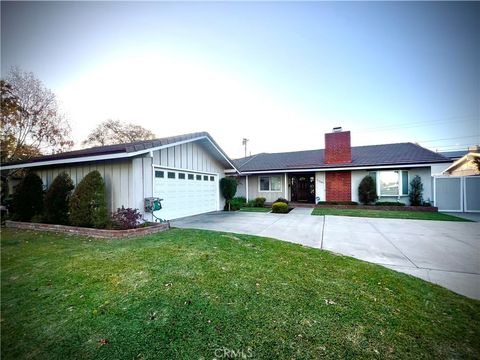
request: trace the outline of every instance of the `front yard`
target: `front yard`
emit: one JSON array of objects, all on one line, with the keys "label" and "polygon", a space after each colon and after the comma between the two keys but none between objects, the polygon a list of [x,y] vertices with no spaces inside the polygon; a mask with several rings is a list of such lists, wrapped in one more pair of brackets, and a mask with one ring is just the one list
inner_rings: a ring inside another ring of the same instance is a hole
[{"label": "front yard", "polygon": [[113,359],[199,359],[226,358],[225,354],[241,353],[252,358],[308,359],[317,358],[476,358],[480,352],[480,303],[419,279],[351,258],[294,244],[253,236],[220,233],[210,231],[174,229],[163,233],[127,240],[94,240],[78,237],[2,229],[1,359],[55,359],[78,358]]},{"label": "front yard", "polygon": [[409,219],[426,220],[449,221],[456,221],[469,222],[469,220],[454,216],[437,212],[409,211],[391,211],[383,210],[347,209],[325,208],[314,208],[311,215],[325,215],[346,216],[359,217],[382,218]]}]

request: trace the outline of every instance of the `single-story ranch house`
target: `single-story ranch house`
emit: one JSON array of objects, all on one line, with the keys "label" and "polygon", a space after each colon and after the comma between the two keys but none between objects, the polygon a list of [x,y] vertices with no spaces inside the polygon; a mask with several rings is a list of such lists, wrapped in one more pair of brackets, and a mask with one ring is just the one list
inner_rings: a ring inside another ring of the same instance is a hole
[{"label": "single-story ranch house", "polygon": [[[271,154],[264,153],[232,161],[208,133],[204,132],[125,144],[103,146],[44,156],[28,160],[4,164],[3,170],[26,168],[37,171],[47,189],[58,174],[63,171],[67,172],[76,185],[89,171],[98,170],[105,180],[109,208],[113,210],[122,206],[144,210],[144,199],[150,197],[161,197],[163,209],[154,214],[165,219],[173,219],[223,209],[224,200],[219,190],[219,180],[226,176],[237,176],[239,181],[237,196],[245,196],[248,200],[262,195],[269,203],[281,197],[297,203],[315,203],[319,201],[358,201],[357,189],[362,178],[370,174],[376,179],[377,191],[381,200],[408,202],[409,180],[419,174],[424,185],[424,199],[432,199],[432,174],[440,173],[451,161],[439,154],[412,143],[350,147],[350,132],[335,128],[333,133],[325,134],[325,149]],[[150,219],[152,214],[145,214],[145,219]]]}]

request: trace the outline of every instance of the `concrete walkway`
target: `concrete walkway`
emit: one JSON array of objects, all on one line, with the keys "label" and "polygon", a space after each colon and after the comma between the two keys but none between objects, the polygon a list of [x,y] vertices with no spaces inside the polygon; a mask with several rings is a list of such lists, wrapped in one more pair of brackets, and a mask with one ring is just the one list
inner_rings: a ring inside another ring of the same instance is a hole
[{"label": "concrete walkway", "polygon": [[217,212],[200,215],[172,221],[173,227],[205,229],[248,234],[274,238],[343,254],[374,263],[430,281],[469,297],[480,299],[480,223],[472,223],[414,220],[366,218],[310,215],[312,209],[295,208],[288,214],[233,212]]}]

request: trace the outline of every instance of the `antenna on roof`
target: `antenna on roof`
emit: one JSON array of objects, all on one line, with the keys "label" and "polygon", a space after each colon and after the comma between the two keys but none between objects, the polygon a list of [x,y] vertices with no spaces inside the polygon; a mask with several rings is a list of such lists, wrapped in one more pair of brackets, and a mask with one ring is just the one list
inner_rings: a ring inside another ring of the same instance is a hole
[{"label": "antenna on roof", "polygon": [[246,158],[247,156],[247,142],[250,140],[246,138],[243,138],[242,141],[242,145],[246,148],[244,149],[245,155]]},{"label": "antenna on roof", "polygon": [[342,132],[342,127],[341,126],[339,127],[334,127],[333,130],[334,133],[338,132]]}]

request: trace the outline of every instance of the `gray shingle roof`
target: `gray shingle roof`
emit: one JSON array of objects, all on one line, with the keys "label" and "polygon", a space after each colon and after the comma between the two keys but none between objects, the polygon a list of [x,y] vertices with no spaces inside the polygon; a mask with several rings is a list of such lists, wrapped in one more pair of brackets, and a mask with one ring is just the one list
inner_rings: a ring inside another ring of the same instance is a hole
[{"label": "gray shingle roof", "polygon": [[[78,150],[54,154],[37,157],[26,160],[9,162],[1,164],[4,166],[33,163],[54,160],[60,160],[85,157],[106,155],[115,154],[126,154],[149,149],[201,137],[208,137],[215,145],[219,150],[220,148],[208,132],[199,132],[195,133],[192,133],[149,140],[138,141],[130,143],[111,145],[101,146]],[[221,150],[224,155],[228,158],[224,152]]]},{"label": "gray shingle roof", "polygon": [[454,160],[456,160],[462,157],[468,153],[470,151],[466,150],[463,150],[459,151],[455,151],[441,152],[439,153],[453,161]]},{"label": "gray shingle roof", "polygon": [[449,162],[448,158],[413,143],[399,143],[395,144],[390,144],[352,147],[352,162],[348,164],[324,164],[324,149],[278,153],[261,153],[251,157],[234,160],[236,166],[241,172],[271,170],[305,169],[322,168],[328,168],[389,165],[399,165],[429,163],[436,163]]}]

